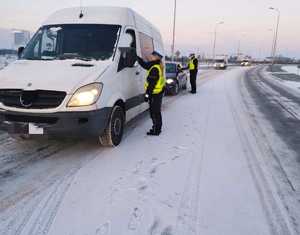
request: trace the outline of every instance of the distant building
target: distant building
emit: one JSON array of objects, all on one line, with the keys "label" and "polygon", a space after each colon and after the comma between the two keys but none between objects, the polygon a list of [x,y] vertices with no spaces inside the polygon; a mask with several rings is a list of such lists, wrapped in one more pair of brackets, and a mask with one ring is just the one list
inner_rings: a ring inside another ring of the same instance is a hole
[{"label": "distant building", "polygon": [[25,45],[29,42],[30,38],[30,33],[29,31],[21,30],[13,30],[14,45],[15,49],[19,48],[21,46],[27,46]]}]

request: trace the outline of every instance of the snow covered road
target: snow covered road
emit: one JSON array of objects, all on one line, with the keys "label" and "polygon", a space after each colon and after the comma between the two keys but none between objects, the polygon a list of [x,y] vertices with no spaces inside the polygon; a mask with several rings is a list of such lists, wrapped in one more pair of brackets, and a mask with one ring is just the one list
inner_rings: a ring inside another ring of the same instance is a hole
[{"label": "snow covered road", "polygon": [[36,142],[18,143],[4,134],[0,134],[0,234],[10,235],[14,234],[27,235],[45,234],[58,235],[173,235],[245,235],[260,234],[281,235],[296,234],[297,221],[292,220],[278,186],[274,178],[273,171],[266,163],[267,155],[265,151],[264,141],[257,131],[258,126],[252,117],[254,113],[249,107],[254,105],[243,79],[246,73],[245,68],[235,68],[227,71],[207,71],[200,77],[197,96],[183,93],[177,97],[167,97],[163,109],[164,129],[161,137],[149,137],[145,135],[151,124],[147,114],[142,115],[128,126],[124,140],[118,148],[100,148],[94,143],[87,141],[40,140]]}]

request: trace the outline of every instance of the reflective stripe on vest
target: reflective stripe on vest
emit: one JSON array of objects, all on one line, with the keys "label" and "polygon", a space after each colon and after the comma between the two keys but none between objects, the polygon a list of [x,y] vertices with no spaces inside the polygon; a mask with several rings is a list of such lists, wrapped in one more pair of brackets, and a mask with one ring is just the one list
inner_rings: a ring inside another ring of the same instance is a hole
[{"label": "reflective stripe on vest", "polygon": [[191,59],[189,62],[189,70],[195,70],[196,68],[195,69],[194,59]]},{"label": "reflective stripe on vest", "polygon": [[[166,81],[165,80],[162,70],[160,65],[156,65],[152,66],[148,71],[147,74],[147,78],[148,78],[150,74],[152,69],[157,68],[159,72],[159,79],[153,91],[153,94],[157,94],[161,93],[165,86]],[[146,78],[145,85],[145,89],[146,91],[149,85],[148,81],[147,80]]]}]

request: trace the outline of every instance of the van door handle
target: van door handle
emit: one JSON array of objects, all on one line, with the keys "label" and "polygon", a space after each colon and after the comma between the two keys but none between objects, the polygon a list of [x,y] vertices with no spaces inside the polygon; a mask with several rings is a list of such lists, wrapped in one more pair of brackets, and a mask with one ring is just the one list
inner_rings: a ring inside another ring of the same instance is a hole
[{"label": "van door handle", "polygon": [[135,74],[138,75],[141,73],[138,71],[137,70]]}]

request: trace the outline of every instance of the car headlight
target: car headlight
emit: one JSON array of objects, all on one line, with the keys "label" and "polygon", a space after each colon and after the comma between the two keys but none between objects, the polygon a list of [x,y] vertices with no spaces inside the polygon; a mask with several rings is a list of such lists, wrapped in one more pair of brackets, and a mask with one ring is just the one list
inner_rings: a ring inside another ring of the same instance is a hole
[{"label": "car headlight", "polygon": [[67,107],[76,107],[87,106],[95,104],[99,98],[102,92],[103,84],[101,83],[93,83],[88,85],[87,85],[80,88],[74,93],[67,105]]},{"label": "car headlight", "polygon": [[175,81],[172,79],[167,79],[166,83],[167,81],[167,84],[171,84]]}]

